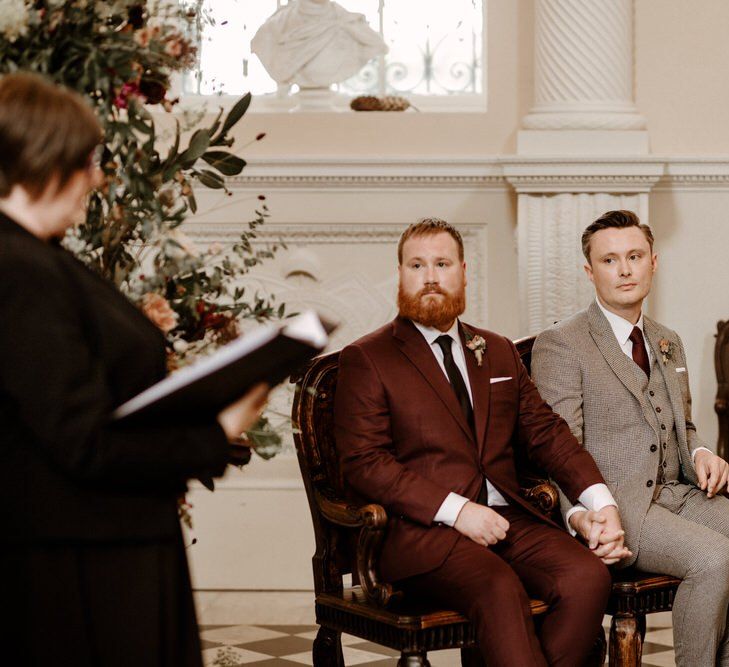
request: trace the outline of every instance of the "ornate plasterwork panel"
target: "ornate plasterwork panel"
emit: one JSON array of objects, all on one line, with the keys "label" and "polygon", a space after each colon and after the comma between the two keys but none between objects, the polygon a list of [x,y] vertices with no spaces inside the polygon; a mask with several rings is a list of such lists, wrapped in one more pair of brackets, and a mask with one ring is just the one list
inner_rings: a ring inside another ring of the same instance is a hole
[{"label": "ornate plasterwork panel", "polygon": [[616,209],[634,210],[644,222],[648,222],[648,194],[570,194],[564,193],[553,195],[519,194],[519,214],[518,233],[521,322],[524,334],[534,334],[586,307],[594,296],[594,291],[583,269],[585,263],[580,242],[582,232],[587,225],[606,211]]}]

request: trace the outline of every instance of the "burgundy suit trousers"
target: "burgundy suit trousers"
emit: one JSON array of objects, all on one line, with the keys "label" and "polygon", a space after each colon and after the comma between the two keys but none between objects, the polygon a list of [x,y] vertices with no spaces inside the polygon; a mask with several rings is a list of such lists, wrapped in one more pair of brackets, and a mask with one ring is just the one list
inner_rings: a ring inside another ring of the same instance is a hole
[{"label": "burgundy suit trousers", "polygon": [[[565,532],[536,520],[517,507],[494,508],[511,523],[506,539],[491,547],[480,546],[462,535],[443,564],[434,570],[399,582],[408,593],[434,598],[445,607],[457,610],[475,624],[481,654],[489,667],[522,667],[541,666],[577,667],[585,663],[601,630],[601,622],[611,587],[611,578],[605,565],[585,547]],[[529,596],[548,602],[549,611],[542,615],[537,629],[530,613]]]}]

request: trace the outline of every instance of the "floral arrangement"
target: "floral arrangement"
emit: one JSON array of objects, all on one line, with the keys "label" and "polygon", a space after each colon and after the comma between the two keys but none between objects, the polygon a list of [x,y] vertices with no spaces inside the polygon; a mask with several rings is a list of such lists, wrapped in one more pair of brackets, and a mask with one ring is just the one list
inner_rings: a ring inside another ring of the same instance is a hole
[{"label": "floral arrangement", "polygon": [[[245,114],[252,97],[243,96],[224,117],[222,108],[209,126],[199,127],[202,115],[182,127],[178,116],[170,133],[158,133],[152,108],[170,112],[178,101],[170,97],[171,77],[195,64],[196,50],[190,38],[203,20],[199,1],[184,3],[167,0],[3,0],[0,15],[0,72],[27,70],[42,73],[87,97],[106,131],[99,157],[105,183],[90,198],[85,222],[67,235],[66,247],[112,281],[165,332],[169,346],[169,366],[174,369],[236,337],[241,319],[263,320],[284,316],[284,305],[275,307],[270,299],[249,294],[240,284],[241,276],[272,255],[278,247],[255,248],[253,242],[268,213],[262,196],[239,240],[228,250],[216,245],[201,252],[178,229],[187,216],[197,210],[194,188],[198,183],[231,196],[225,177],[240,174],[247,162],[229,149],[234,143],[229,133]],[[275,453],[281,440],[264,419],[247,435],[257,452],[267,458]],[[258,133],[250,142],[260,141],[266,134]]]}]

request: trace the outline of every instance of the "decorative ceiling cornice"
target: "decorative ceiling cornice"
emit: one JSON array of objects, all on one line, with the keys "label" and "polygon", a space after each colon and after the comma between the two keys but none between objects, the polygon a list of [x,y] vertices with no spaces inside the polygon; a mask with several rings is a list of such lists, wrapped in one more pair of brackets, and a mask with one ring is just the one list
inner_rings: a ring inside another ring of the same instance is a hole
[{"label": "decorative ceiling cornice", "polygon": [[675,157],[651,156],[590,158],[558,157],[487,156],[482,158],[462,157],[389,157],[385,158],[307,157],[270,158],[251,161],[241,176],[228,179],[231,189],[282,190],[376,190],[381,189],[502,190],[512,187],[519,193],[600,192],[647,192],[653,189],[729,189],[729,157]]}]

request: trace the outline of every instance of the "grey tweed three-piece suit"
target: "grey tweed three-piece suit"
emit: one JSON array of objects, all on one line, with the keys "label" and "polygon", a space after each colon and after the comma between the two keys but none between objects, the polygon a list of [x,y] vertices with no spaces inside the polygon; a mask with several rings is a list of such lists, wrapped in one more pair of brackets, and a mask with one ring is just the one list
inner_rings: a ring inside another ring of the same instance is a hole
[{"label": "grey tweed three-piece suit", "polygon": [[[674,638],[677,665],[689,667],[729,666],[729,634],[727,628],[727,610],[729,606],[729,499],[720,496],[709,499],[699,488],[691,455],[702,443],[691,420],[691,400],[684,348],[677,334],[644,316],[644,335],[653,353],[650,379],[622,350],[609,323],[595,301],[589,308],[546,330],[537,337],[532,354],[532,376],[543,398],[566,420],[575,436],[593,456],[618,504],[626,535],[625,542],[634,555],[621,563],[621,567],[634,564],[640,569],[673,575],[683,579],[673,604]],[[563,496],[563,511],[571,507]]]}]

